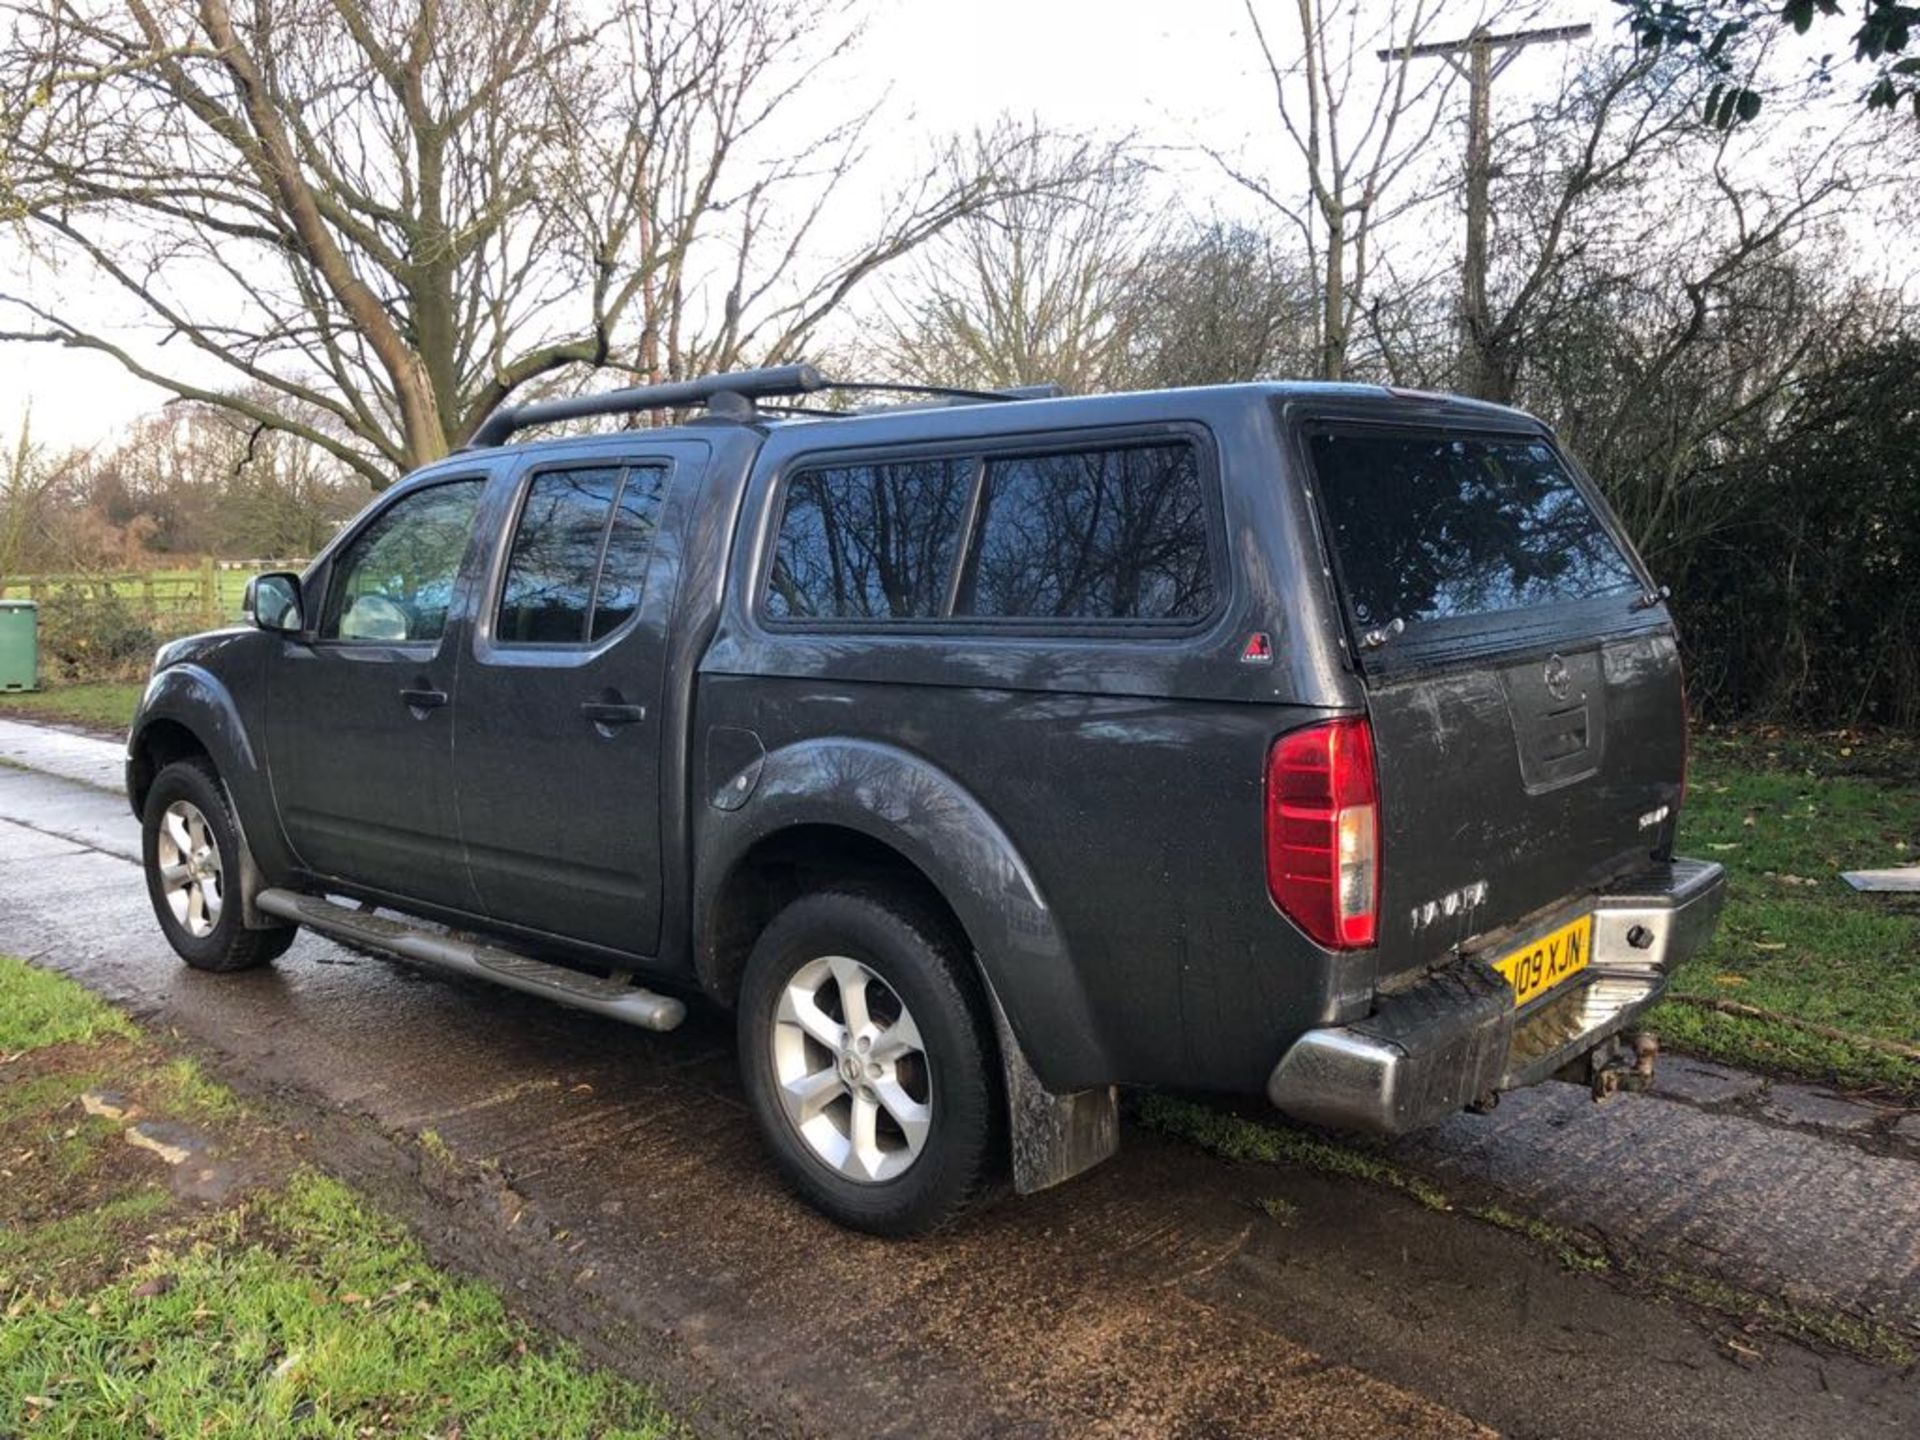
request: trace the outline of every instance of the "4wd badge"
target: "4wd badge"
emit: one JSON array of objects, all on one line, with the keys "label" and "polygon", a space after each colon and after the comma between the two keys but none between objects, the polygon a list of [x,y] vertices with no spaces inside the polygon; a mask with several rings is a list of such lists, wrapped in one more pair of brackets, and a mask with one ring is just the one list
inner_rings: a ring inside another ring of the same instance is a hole
[{"label": "4wd badge", "polygon": [[1251,634],[1245,644],[1240,658],[1241,664],[1260,665],[1270,665],[1273,660],[1273,653],[1269,635],[1265,632],[1256,632]]}]

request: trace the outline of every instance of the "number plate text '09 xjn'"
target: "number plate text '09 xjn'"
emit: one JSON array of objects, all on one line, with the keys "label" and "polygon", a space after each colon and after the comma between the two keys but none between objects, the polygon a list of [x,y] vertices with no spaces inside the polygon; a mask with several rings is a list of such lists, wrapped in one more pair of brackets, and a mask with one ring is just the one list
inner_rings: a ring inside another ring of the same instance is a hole
[{"label": "number plate text '09 xjn'", "polygon": [[1589,914],[1536,939],[1496,960],[1494,966],[1508,981],[1514,993],[1514,1005],[1518,1007],[1566,981],[1586,967],[1590,960],[1593,922]]}]

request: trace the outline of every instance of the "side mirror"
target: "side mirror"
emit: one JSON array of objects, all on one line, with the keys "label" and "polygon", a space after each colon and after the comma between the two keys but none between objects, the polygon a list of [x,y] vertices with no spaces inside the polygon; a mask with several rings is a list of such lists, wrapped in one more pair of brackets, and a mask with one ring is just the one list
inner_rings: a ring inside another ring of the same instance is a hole
[{"label": "side mirror", "polygon": [[274,632],[292,633],[302,630],[304,620],[299,576],[289,572],[272,572],[255,577],[248,582],[243,603],[243,616],[258,628]]}]

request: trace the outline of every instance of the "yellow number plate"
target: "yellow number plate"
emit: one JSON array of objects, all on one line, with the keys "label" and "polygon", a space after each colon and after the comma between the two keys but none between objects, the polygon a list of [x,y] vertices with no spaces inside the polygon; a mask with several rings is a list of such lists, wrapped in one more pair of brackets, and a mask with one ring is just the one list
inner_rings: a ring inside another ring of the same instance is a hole
[{"label": "yellow number plate", "polygon": [[1519,1007],[1567,980],[1586,967],[1590,959],[1593,921],[1590,914],[1541,937],[1495,961],[1494,966],[1508,981],[1513,990],[1515,1007]]}]

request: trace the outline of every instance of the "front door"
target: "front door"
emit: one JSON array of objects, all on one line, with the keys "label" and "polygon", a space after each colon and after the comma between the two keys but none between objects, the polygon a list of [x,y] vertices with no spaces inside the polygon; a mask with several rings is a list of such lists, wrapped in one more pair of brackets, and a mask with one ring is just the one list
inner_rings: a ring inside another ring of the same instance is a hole
[{"label": "front door", "polygon": [[461,851],[452,785],[452,699],[457,671],[457,596],[485,478],[454,478],[409,490],[367,520],[334,558],[325,581],[310,639],[285,639],[269,662],[266,738],[276,800],[288,840],[308,871],[419,901],[471,911],[477,904]]},{"label": "front door", "polygon": [[460,823],[476,887],[487,913],[501,921],[632,954],[650,955],[657,941],[660,897],[659,796],[662,672],[666,630],[678,569],[670,490],[698,479],[703,445],[669,442],[612,460],[603,448],[577,455],[543,453],[520,476],[514,525],[501,544],[461,673],[453,742]]}]

